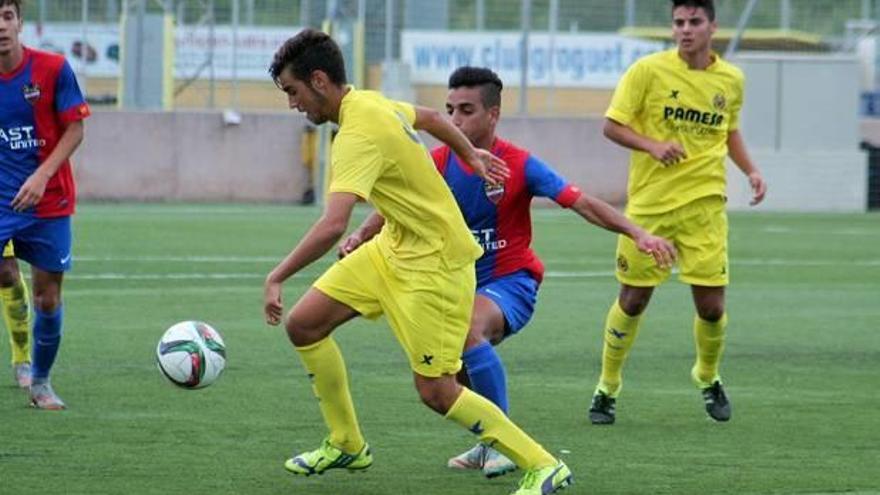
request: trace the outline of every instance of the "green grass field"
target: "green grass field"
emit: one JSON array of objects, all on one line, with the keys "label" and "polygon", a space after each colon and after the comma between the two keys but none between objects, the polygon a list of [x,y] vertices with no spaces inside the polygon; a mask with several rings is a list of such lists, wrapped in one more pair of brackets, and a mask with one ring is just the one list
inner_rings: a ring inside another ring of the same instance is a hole
[{"label": "green grass field", "polygon": [[[446,459],[472,445],[472,437],[419,404],[405,359],[386,324],[354,321],[335,334],[346,357],[356,406],[377,463],[365,474],[336,473],[301,480],[285,473],[281,464],[290,454],[316,446],[326,432],[302,368],[283,331],[262,323],[262,279],[318,215],[318,209],[280,206],[101,205],[83,205],[75,219],[75,267],[65,284],[65,339],[52,381],[70,408],[61,414],[31,410],[6,370],[0,374],[0,494],[239,494],[392,495],[509,494],[520,475],[491,480],[445,468]],[[591,427],[585,415],[599,368],[602,321],[618,287],[612,275],[614,235],[584,225],[571,213],[552,209],[535,211],[536,248],[549,269],[536,314],[524,332],[499,348],[507,364],[513,419],[569,464],[577,479],[569,494],[759,494],[880,493],[880,215],[732,214],[730,320],[723,373],[734,408],[734,420],[722,425],[710,423],[688,375],[693,357],[691,329],[693,311],[688,288],[674,280],[657,291],[626,370],[626,385],[618,404],[618,423],[612,427]],[[218,383],[202,391],[184,391],[167,384],[154,366],[154,348],[165,327],[184,319],[205,319],[221,331],[228,346],[229,367]],[[288,282],[284,300],[289,306],[330,261],[329,257]],[[10,350],[2,343],[0,359],[5,370]]]}]

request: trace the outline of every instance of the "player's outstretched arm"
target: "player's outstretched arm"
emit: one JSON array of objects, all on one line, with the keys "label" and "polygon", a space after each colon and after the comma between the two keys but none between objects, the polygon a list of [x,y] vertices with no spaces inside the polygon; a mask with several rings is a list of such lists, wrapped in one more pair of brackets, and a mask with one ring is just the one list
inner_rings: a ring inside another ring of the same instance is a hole
[{"label": "player's outstretched arm", "polygon": [[275,326],[281,322],[283,307],[281,296],[281,286],[283,282],[331,250],[347,229],[352,211],[359,197],[351,193],[334,192],[329,194],[324,212],[301,239],[295,248],[267,275],[264,285],[264,311],[267,323]]},{"label": "player's outstretched arm", "polygon": [[337,250],[337,256],[340,260],[356,249],[362,244],[377,235],[384,225],[385,219],[377,212],[375,211],[365,219],[363,223],[348,236],[339,243]]},{"label": "player's outstretched arm", "polygon": [[661,142],[655,141],[637,132],[630,127],[615,121],[612,119],[607,118],[602,132],[607,138],[619,145],[632,150],[645,152],[649,154],[664,166],[668,166],[673,165],[686,158],[685,150],[681,144],[674,142]]},{"label": "player's outstretched arm", "polygon": [[432,108],[416,106],[416,118],[414,126],[417,130],[423,130],[449,146],[453,152],[473,169],[476,174],[492,184],[504,182],[509,176],[509,170],[504,161],[493,155],[489,151],[475,148],[463,133],[457,128],[440,112]]},{"label": "player's outstretched arm", "polygon": [[666,239],[652,235],[631,221],[609,204],[599,199],[583,193],[570,208],[591,223],[607,230],[625,235],[633,239],[640,251],[652,255],[659,266],[664,267],[670,267],[675,261],[677,254],[674,246]]},{"label": "player's outstretched arm", "polygon": [[53,177],[64,162],[73,154],[84,138],[84,123],[80,121],[75,121],[68,124],[54,149],[26,181],[22,185],[13,199],[11,205],[15,211],[23,211],[39,203],[43,196],[49,180]]},{"label": "player's outstretched arm", "polygon": [[765,197],[767,190],[767,185],[760,171],[753,163],[748,153],[743,139],[738,129],[729,132],[727,142],[729,155],[738,168],[746,175],[752,188],[753,196],[750,205],[754,206],[761,202]]}]

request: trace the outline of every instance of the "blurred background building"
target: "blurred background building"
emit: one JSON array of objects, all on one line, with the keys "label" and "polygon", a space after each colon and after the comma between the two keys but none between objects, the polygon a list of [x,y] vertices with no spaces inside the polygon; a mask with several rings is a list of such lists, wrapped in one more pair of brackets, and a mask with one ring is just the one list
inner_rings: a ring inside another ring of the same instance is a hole
[{"label": "blurred background building", "polygon": [[[82,157],[90,163],[81,172],[87,197],[116,198],[112,189],[140,179],[127,166],[114,182],[105,169],[119,166],[120,158],[146,161],[139,166],[180,178],[206,168],[198,159],[234,167],[231,146],[250,147],[266,138],[265,125],[287,125],[295,119],[290,148],[263,150],[267,164],[289,155],[291,162],[315,163],[301,149],[326,150],[326,145],[310,145],[304,120],[288,113],[281,117],[270,113],[286,110],[286,101],[265,72],[277,46],[305,26],[331,31],[345,52],[352,83],[435,108],[444,106],[448,73],[460,65],[489,66],[505,80],[503,107],[506,116],[501,131],[524,143],[593,192],[618,203],[624,202],[625,154],[611,148],[600,135],[601,119],[619,77],[636,58],[670,46],[670,5],[666,0],[27,0],[25,14],[25,44],[66,54],[94,108],[108,110],[98,114]],[[880,113],[877,39],[880,4],[877,0],[716,0],[719,26],[716,49],[745,68],[749,80],[743,132],[766,162],[775,164],[768,174],[777,193],[792,184],[785,200],[777,204],[768,196],[770,208],[810,209],[798,196],[803,191],[843,197],[813,209],[858,209],[857,205],[880,207],[880,171],[867,160],[880,143],[880,128],[871,119]],[[249,193],[241,193],[242,178],[198,192],[178,183],[173,190],[138,188],[124,199],[246,199],[293,200],[302,192],[293,184],[322,180],[320,163],[303,175],[278,181],[281,164]],[[149,141],[165,132],[191,151],[156,156]],[[144,159],[114,148],[122,143],[143,147]],[[807,190],[793,173],[807,175],[817,172]],[[773,181],[774,171],[791,168]]]},{"label": "blurred background building", "polygon": [[[305,26],[323,28],[335,23],[339,41],[348,47],[353,80],[368,88],[382,89],[384,74],[386,87],[399,86],[400,92],[412,91],[420,102],[437,103],[450,69],[466,63],[490,66],[501,74],[510,90],[506,95],[513,106],[523,102],[518,90],[524,71],[528,81],[524,112],[547,115],[579,115],[603,112],[617,77],[633,58],[669,43],[669,3],[662,0],[28,0],[26,7],[26,40],[33,45],[68,54],[94,103],[116,104],[123,68],[120,63],[123,24],[141,27],[128,30],[130,44],[155,34],[143,19],[167,14],[172,23],[173,62],[173,99],[167,104],[174,108],[205,108],[278,109],[279,98],[265,71],[276,46]],[[864,113],[880,112],[874,93],[876,85],[876,30],[880,11],[872,0],[717,0],[719,30],[716,49],[724,53],[737,33],[737,25],[748,7],[753,4],[736,47],[737,51],[831,52],[857,54],[863,69]],[[151,51],[143,55],[142,64],[164,55]],[[524,37],[530,43],[526,58],[520,49]],[[127,73],[129,80],[139,74]]]}]

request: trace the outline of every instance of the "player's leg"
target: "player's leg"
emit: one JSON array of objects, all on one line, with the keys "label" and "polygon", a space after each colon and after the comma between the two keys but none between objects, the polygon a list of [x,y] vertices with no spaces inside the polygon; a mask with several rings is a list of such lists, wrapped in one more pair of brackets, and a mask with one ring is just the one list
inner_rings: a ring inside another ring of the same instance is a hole
[{"label": "player's leg", "polygon": [[30,399],[33,406],[40,409],[59,410],[66,406],[55,392],[50,382],[50,374],[58,353],[62,339],[64,307],[62,301],[62,285],[65,272],[71,268],[71,253],[72,241],[70,216],[50,219],[34,219],[19,229],[15,235],[15,248],[17,257],[28,262],[31,266],[34,319],[33,323],[32,382],[30,389]]},{"label": "player's leg", "polygon": [[692,378],[702,394],[707,414],[716,421],[728,421],[731,417],[731,406],[721,381],[719,368],[724,346],[727,322],[727,316],[724,310],[724,287],[691,286],[697,313],[694,320],[693,330],[696,347],[696,361],[691,371]]},{"label": "player's leg", "polygon": [[[516,334],[527,324],[533,313],[537,295],[538,282],[526,272],[517,272],[481,286],[477,291],[474,301],[474,309],[462,359],[468,375],[469,388],[491,401],[508,415],[508,402],[505,367],[494,346],[500,344],[506,337]],[[465,452],[448,460],[448,467],[468,469],[481,469],[484,475],[491,478],[505,474],[515,469],[513,462],[489,446],[479,444]]]},{"label": "player's leg", "polygon": [[370,294],[369,281],[362,278],[373,272],[364,245],[343,260],[335,264],[316,281],[289,312],[285,323],[289,338],[297,351],[310,380],[329,434],[318,449],[300,454],[285,462],[285,468],[292,473],[303,475],[319,474],[329,469],[340,468],[351,470],[364,470],[372,464],[372,454],[361,433],[350,392],[344,359],[331,334],[338,326],[360,314],[369,317],[377,317],[382,311]]},{"label": "player's leg", "polygon": [[528,470],[516,494],[548,494],[568,485],[572,482],[571,472],[563,462],[556,459],[534,440],[518,427],[495,405],[483,397],[459,385],[452,374],[435,377],[424,376],[414,372],[416,387],[422,400],[427,406],[468,430],[477,437],[481,443],[492,446],[514,461],[521,468]]},{"label": "player's leg", "polygon": [[697,384],[704,388],[708,387],[716,381],[720,380],[719,366],[724,344],[725,330],[727,319],[724,307],[725,287],[711,287],[691,285],[693,298],[697,313],[694,319],[694,335],[697,353],[692,375]]},{"label": "player's leg", "polygon": [[624,364],[635,341],[639,331],[643,313],[649,303],[654,287],[638,287],[622,284],[619,296],[608,311],[604,328],[602,362],[600,378],[593,395],[589,412],[589,418],[593,424],[614,424],[616,417],[616,401],[622,387],[622,372]]},{"label": "player's leg", "polygon": [[55,392],[50,382],[50,374],[60,347],[63,331],[63,307],[61,293],[63,278],[63,271],[47,271],[32,265],[34,317],[33,335],[32,382],[30,389],[31,404],[40,409],[54,410],[63,409],[65,405]]},{"label": "player's leg", "polygon": [[[553,491],[571,482],[571,473],[565,465],[556,459],[520,429],[491,401],[459,385],[454,378],[461,366],[461,350],[465,341],[473,307],[474,289],[474,266],[468,265],[459,269],[434,272],[413,272],[389,271],[390,296],[382,300],[383,309],[394,332],[406,352],[413,370],[416,388],[422,400],[427,406],[477,435],[479,441],[493,446],[511,459],[520,467],[529,470],[522,485],[532,490],[518,493],[541,493],[540,488],[545,482]],[[542,493],[552,493],[549,489]]]},{"label": "player's leg", "polygon": [[719,371],[720,360],[723,352],[727,321],[725,309],[725,287],[729,280],[727,245],[727,220],[723,197],[709,197],[698,200],[687,206],[681,221],[679,240],[681,259],[681,280],[691,285],[696,312],[693,329],[696,351],[696,360],[690,374],[702,394],[706,410],[710,417],[718,421],[728,421],[731,416],[731,407],[723,387]]},{"label": "player's leg", "polygon": [[[490,299],[477,293],[474,300],[474,309],[462,359],[463,365],[456,377],[458,382],[490,400],[506,414],[508,407],[506,388],[506,375],[503,363],[493,347],[492,337],[500,341],[503,336],[506,323],[500,308]],[[492,448],[482,443],[478,443],[470,449],[449,459],[446,466],[455,469],[468,469],[483,470],[490,458],[493,468],[486,474],[490,477],[498,476],[516,468],[514,464]],[[507,469],[503,468],[497,474],[494,465],[505,460]]]},{"label": "player's leg", "polygon": [[[652,296],[654,288],[668,278],[670,269],[658,267],[651,256],[639,251],[632,240],[624,236],[618,236],[616,277],[621,283],[620,294],[608,310],[603,331],[603,346],[601,374],[593,395],[588,415],[592,424],[614,424],[616,417],[616,401],[622,387],[622,369],[638,334],[643,316]],[[630,218],[656,235],[666,235],[665,219],[660,215]]]},{"label": "player's leg", "polygon": [[11,240],[3,250],[3,257],[0,261],[0,299],[2,303],[3,318],[9,334],[12,358],[12,366],[16,381],[21,388],[28,388],[31,383],[31,332],[30,313],[27,287],[23,280],[14,253]]}]

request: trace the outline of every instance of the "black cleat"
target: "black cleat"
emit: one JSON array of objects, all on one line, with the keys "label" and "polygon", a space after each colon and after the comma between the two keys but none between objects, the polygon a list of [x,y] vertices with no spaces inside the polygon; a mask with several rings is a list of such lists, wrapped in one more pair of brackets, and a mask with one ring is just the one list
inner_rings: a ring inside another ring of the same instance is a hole
[{"label": "black cleat", "polygon": [[719,422],[725,422],[731,419],[731,406],[722,386],[721,382],[716,380],[711,386],[703,389],[701,391],[705,406],[706,411],[711,418]]},{"label": "black cleat", "polygon": [[614,424],[616,411],[615,405],[617,400],[601,391],[597,391],[592,398],[591,406],[589,410],[589,418],[592,424],[597,425],[609,425]]}]

